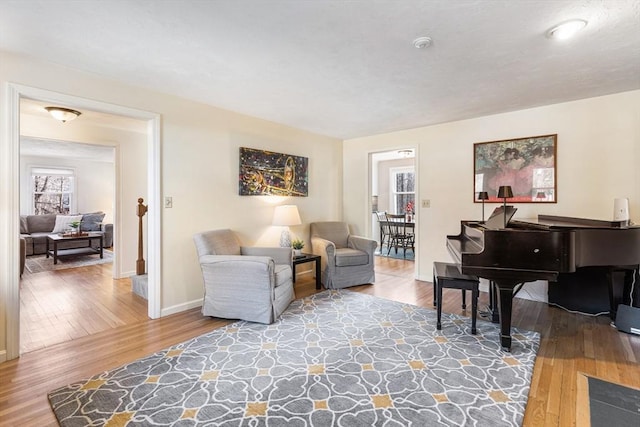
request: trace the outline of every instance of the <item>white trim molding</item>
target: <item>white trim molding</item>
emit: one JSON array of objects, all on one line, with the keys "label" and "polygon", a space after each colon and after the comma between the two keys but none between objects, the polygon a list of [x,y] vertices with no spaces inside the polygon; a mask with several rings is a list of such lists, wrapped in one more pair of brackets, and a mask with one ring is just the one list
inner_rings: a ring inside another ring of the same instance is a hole
[{"label": "white trim molding", "polygon": [[[20,98],[25,97],[65,105],[72,105],[77,108],[124,116],[147,121],[148,137],[147,145],[148,179],[148,230],[149,284],[148,317],[153,318],[161,317],[161,297],[162,281],[160,264],[161,244],[161,154],[160,115],[155,113],[21,85],[7,81],[0,90],[3,108],[0,112],[0,128],[5,130],[0,136],[0,168],[2,175],[0,181],[0,204],[7,208],[0,211],[0,295],[6,303],[6,360],[19,357],[20,300],[19,291],[19,241],[16,237],[19,233],[19,136]],[[116,193],[116,213],[122,210]],[[120,265],[117,250],[114,270]],[[121,179],[116,175],[116,181]]]}]

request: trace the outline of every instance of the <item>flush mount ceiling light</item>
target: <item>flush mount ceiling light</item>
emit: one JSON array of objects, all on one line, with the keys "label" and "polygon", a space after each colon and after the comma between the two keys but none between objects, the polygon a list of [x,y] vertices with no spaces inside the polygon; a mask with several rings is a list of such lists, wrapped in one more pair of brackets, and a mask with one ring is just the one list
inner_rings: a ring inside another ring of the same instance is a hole
[{"label": "flush mount ceiling light", "polygon": [[76,119],[81,113],[79,111],[62,107],[57,107],[49,106],[44,109],[49,112],[55,119],[63,122],[70,121]]},{"label": "flush mount ceiling light", "polygon": [[399,156],[404,158],[413,157],[413,154],[414,156],[413,150],[407,149],[403,150],[400,150],[397,152]]},{"label": "flush mount ceiling light", "polygon": [[413,42],[414,47],[418,49],[422,49],[430,47],[432,43],[432,41],[431,37],[417,37]]},{"label": "flush mount ceiling light", "polygon": [[587,25],[587,21],[579,19],[574,20],[566,21],[550,29],[547,33],[547,37],[553,39],[564,40],[570,38]]}]

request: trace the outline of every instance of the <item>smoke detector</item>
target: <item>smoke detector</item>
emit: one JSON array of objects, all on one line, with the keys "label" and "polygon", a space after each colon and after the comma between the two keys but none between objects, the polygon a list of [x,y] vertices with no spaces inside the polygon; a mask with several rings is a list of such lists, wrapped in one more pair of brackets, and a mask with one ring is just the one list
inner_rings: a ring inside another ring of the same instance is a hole
[{"label": "smoke detector", "polygon": [[414,47],[418,49],[422,49],[430,47],[432,43],[432,38],[430,37],[417,37],[413,42]]}]

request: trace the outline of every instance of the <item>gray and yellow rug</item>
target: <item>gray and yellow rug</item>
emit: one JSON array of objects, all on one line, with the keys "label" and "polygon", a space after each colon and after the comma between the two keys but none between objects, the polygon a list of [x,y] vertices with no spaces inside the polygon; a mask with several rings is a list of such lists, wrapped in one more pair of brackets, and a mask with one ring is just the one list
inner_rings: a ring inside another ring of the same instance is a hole
[{"label": "gray and yellow rug", "polygon": [[49,399],[61,426],[100,425],[154,426],[161,425],[188,426],[483,426],[519,426],[522,421],[539,340],[538,333],[514,330],[512,352],[505,353],[500,350],[498,325],[478,320],[478,336],[470,335],[469,319],[443,313],[443,330],[437,331],[434,310],[386,300],[349,291],[327,291],[294,302],[276,323],[265,325],[240,321],[113,370],[50,392]]}]

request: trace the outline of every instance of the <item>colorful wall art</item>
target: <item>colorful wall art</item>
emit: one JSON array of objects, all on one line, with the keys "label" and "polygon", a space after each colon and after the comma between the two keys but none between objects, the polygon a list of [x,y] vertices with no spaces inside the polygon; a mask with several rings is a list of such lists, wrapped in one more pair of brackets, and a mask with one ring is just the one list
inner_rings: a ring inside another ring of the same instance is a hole
[{"label": "colorful wall art", "polygon": [[240,147],[239,164],[239,195],[263,195],[296,196],[304,197],[308,196],[308,158],[286,154],[248,148]]}]

